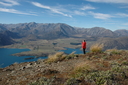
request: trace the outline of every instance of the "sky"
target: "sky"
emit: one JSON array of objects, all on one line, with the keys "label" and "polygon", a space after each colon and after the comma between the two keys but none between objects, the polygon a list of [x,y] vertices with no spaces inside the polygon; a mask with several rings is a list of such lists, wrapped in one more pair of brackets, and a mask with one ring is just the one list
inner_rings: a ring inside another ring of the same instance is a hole
[{"label": "sky", "polygon": [[8,24],[27,23],[31,22],[42,23],[64,23],[74,27],[88,28],[97,27],[102,27],[114,31],[118,29],[127,29],[128,31],[128,0],[0,0],[0,23],[4,24]]}]

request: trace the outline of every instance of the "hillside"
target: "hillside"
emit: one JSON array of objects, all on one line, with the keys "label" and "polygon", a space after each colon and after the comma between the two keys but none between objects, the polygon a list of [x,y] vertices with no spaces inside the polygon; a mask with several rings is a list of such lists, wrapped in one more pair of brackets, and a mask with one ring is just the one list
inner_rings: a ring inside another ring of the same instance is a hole
[{"label": "hillside", "polygon": [[[12,35],[14,34],[8,31],[3,31],[1,32],[0,33],[0,46],[9,45],[15,43],[12,39],[11,37],[16,37]],[[10,35],[11,35],[11,36],[10,37]]]},{"label": "hillside", "polygon": [[[64,47],[75,48],[81,48],[80,43],[85,39],[87,42],[87,50],[89,51],[90,46],[96,43],[103,44],[104,44],[104,50],[113,48],[122,49],[126,49],[128,48],[127,37],[128,35],[127,30],[122,30],[112,31],[108,29],[101,27],[85,28],[73,27],[69,25],[62,23],[39,23],[32,22],[28,23],[10,24],[0,24],[0,35],[1,33],[0,40],[0,47],[5,48],[27,48],[32,50],[28,53],[18,54],[21,55],[31,55],[40,56],[44,54],[48,54],[55,53],[56,51],[64,49]],[[120,37],[124,37],[125,35],[125,39]]]},{"label": "hillside", "polygon": [[84,29],[83,34],[94,37],[94,36],[97,37],[117,37],[117,34],[113,32],[110,30],[100,27],[94,27],[92,28]]},{"label": "hillside", "polygon": [[124,29],[120,29],[120,30],[113,31],[119,35],[117,36],[128,36],[128,30]]},{"label": "hillside", "polygon": [[[3,30],[8,30],[15,33],[18,33],[20,36],[26,38],[24,37],[33,36],[34,38],[36,37],[38,39],[55,39],[62,38],[75,37],[77,35],[81,36],[82,38],[86,38],[88,36],[95,37],[93,36],[98,37],[118,37],[119,33],[118,35],[117,31],[114,32],[110,30],[100,27],[86,28],[79,28],[73,27],[69,25],[61,23],[41,23],[29,22],[31,23],[27,23],[11,24],[0,24],[0,29]],[[120,35],[122,34],[121,32]],[[124,35],[126,35],[125,33]]]},{"label": "hillside", "polygon": [[128,51],[124,50],[107,50],[107,51],[99,53],[91,52],[84,55],[80,54],[74,54],[74,53],[67,55],[61,52],[54,55],[50,55],[48,59],[44,60],[39,60],[35,62],[31,62],[21,63],[20,64],[16,63],[12,65],[5,68],[1,68],[0,71],[0,85],[127,85],[128,83],[128,59],[127,54],[128,56]]},{"label": "hillside", "polygon": [[8,30],[12,32],[18,33],[21,37],[26,37],[31,35],[35,36],[40,39],[55,39],[60,38],[73,36],[71,35],[76,34],[75,29],[72,27],[68,25],[60,23],[54,24],[55,23],[50,23],[46,24],[40,23],[30,22],[32,23],[28,23],[12,24],[4,24],[4,27]]},{"label": "hillside", "polygon": [[128,50],[128,42],[127,44],[128,40],[128,37],[121,37],[117,38],[101,38],[97,41],[95,43],[99,44],[103,44],[104,48],[104,50],[109,49],[114,49],[112,48],[119,49],[124,49]]}]

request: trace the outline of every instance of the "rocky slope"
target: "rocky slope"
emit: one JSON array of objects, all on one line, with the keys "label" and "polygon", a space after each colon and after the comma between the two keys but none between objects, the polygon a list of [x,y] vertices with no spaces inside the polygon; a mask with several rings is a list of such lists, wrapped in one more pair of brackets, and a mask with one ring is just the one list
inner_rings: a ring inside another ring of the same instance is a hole
[{"label": "rocky slope", "polygon": [[[30,62],[17,64],[17,63],[14,64],[5,68],[1,68],[0,71],[0,85],[80,85],[78,84],[85,85],[127,85],[128,81],[128,57],[125,55],[128,55],[128,52],[126,51],[112,50],[111,51],[107,51],[102,53],[88,53],[85,55],[81,55],[73,54],[67,55],[63,54],[59,55],[59,56],[56,61],[52,61],[48,62],[48,60],[39,60],[35,62]],[[65,59],[64,57],[65,55]]]}]

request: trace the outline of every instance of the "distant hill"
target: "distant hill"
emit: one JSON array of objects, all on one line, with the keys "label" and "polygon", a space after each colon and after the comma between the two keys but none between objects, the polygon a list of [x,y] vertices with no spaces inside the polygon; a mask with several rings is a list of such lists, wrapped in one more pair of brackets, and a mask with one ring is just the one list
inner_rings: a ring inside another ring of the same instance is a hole
[{"label": "distant hill", "polygon": [[121,37],[117,38],[100,38],[96,43],[105,45],[104,46],[104,50],[109,49],[114,49],[112,48],[119,49],[124,49],[128,50],[128,37]]},{"label": "distant hill", "polygon": [[5,30],[7,29],[2,25],[4,24],[0,24],[0,32],[1,32]]},{"label": "distant hill", "polygon": [[21,37],[25,37],[30,35],[34,35],[38,38],[43,39],[55,39],[60,38],[73,36],[71,35],[76,34],[75,29],[72,27],[68,25],[60,23],[55,24],[51,23],[46,24],[40,23],[30,22],[32,23],[28,23],[12,24],[4,24],[4,27],[10,31],[13,32],[18,33]]},{"label": "distant hill", "polygon": [[22,38],[17,34],[19,33],[12,32],[8,30],[4,30],[6,31],[1,31],[0,33],[2,33],[2,34],[14,39],[17,38]]},{"label": "distant hill", "polygon": [[[100,27],[94,27],[92,28],[85,28],[87,29],[83,28],[81,31],[81,33],[85,35],[86,36],[99,37],[117,37],[117,34],[110,30]],[[78,28],[78,30],[79,30],[79,29]]]},{"label": "distant hill", "polygon": [[[31,23],[27,23],[11,24],[0,24],[0,35],[1,33],[0,40],[0,45],[5,45],[13,43],[13,41],[12,39],[18,38],[22,38],[28,40],[46,39],[48,40],[64,38],[80,38],[88,40],[86,41],[91,41],[100,43],[104,43],[105,44],[105,48],[112,48],[127,49],[128,47],[126,41],[127,43],[128,30],[121,30],[111,31],[111,30],[100,27],[87,28],[83,28],[73,27],[69,25],[62,23],[41,23],[29,22]],[[120,37],[124,37],[124,38],[118,38]],[[127,36],[125,37],[123,36]],[[7,43],[4,43],[5,42]]]},{"label": "distant hill", "polygon": [[[12,35],[13,39],[15,36],[13,36],[13,32],[11,35],[11,32],[7,31],[2,31],[4,32],[0,32],[0,46],[13,44],[14,42],[11,37]],[[11,36],[9,36],[10,34]]]},{"label": "distant hill", "polygon": [[128,30],[124,29],[119,30],[113,31],[117,34],[119,35],[117,36],[128,36]]},{"label": "distant hill", "polygon": [[60,23],[49,23],[43,24],[45,23],[40,23],[30,22],[32,23],[27,23],[11,24],[0,24],[1,27],[2,25],[2,29],[4,29],[8,30],[12,32],[18,33],[21,37],[25,37],[30,36],[30,35],[35,36],[40,39],[53,39],[62,38],[69,37],[73,37],[73,36],[78,34],[83,36],[84,37],[88,36],[95,37],[116,37],[118,34],[117,33],[107,29],[99,27],[89,28],[78,28],[70,26],[66,24]]}]

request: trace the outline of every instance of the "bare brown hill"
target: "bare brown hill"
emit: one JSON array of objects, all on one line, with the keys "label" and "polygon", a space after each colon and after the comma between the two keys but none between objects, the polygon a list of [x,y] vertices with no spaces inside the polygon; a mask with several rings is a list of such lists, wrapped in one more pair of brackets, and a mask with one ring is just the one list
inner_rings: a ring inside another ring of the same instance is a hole
[{"label": "bare brown hill", "polygon": [[128,37],[121,37],[117,38],[103,38],[99,39],[96,43],[101,44],[103,44],[104,48],[104,50],[109,49],[114,49],[112,48],[119,49],[128,49]]},{"label": "bare brown hill", "polygon": [[119,35],[117,36],[128,36],[128,30],[124,29],[120,29],[120,30],[113,31]]}]

